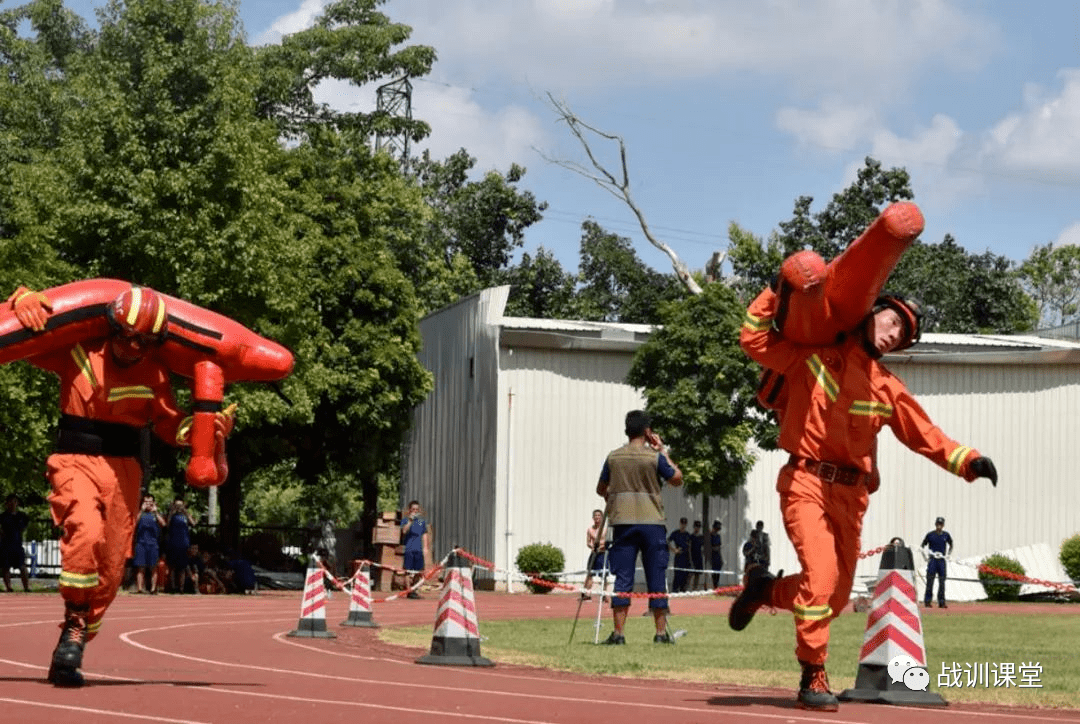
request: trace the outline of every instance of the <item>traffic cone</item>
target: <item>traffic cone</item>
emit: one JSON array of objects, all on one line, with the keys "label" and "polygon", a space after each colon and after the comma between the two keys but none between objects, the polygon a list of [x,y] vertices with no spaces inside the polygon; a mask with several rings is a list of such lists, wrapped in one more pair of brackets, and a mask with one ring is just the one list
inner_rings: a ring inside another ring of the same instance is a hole
[{"label": "traffic cone", "polygon": [[372,599],[370,589],[369,564],[365,560],[360,566],[353,579],[348,618],[340,623],[341,626],[366,627],[378,627],[372,616]]},{"label": "traffic cone", "polygon": [[307,569],[301,607],[301,615],[296,629],[288,633],[288,637],[336,638],[335,634],[327,630],[325,617],[326,599],[326,593],[323,582],[324,571],[316,565],[313,555]]},{"label": "traffic cone", "polygon": [[[937,693],[911,687],[928,686],[929,676],[914,576],[912,549],[899,545],[885,547],[879,568],[879,578],[874,590],[854,688],[845,690],[838,696],[839,700],[929,706],[947,706],[947,702]],[[891,672],[889,663],[899,656],[907,656],[928,673],[922,681],[905,677],[906,666],[894,666]]]},{"label": "traffic cone", "polygon": [[493,662],[481,655],[472,579],[472,569],[456,551],[449,556],[446,565],[443,592],[437,611],[430,653],[416,660],[416,663],[442,665],[475,666],[494,666]]}]

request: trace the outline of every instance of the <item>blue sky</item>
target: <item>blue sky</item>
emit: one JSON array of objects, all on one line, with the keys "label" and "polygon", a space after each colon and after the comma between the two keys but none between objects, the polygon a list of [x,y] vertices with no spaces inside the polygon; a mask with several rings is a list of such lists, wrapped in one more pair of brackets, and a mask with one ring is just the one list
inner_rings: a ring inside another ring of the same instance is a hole
[{"label": "blue sky", "polygon": [[[923,240],[934,244],[950,232],[969,252],[993,251],[1020,262],[1039,244],[1080,243],[1080,3],[1070,0],[874,0],[388,0],[381,11],[414,29],[410,42],[434,46],[439,58],[429,78],[414,80],[413,115],[430,123],[434,131],[425,144],[440,159],[462,147],[478,158],[478,172],[520,164],[529,169],[521,185],[551,205],[543,220],[527,232],[526,250],[551,249],[567,269],[576,269],[581,222],[588,217],[632,240],[644,259],[662,272],[671,269],[666,257],[647,244],[628,209],[589,180],[544,160],[541,154],[584,163],[583,153],[542,98],[548,92],[565,101],[585,121],[627,142],[633,193],[655,233],[695,269],[726,244],[731,221],[763,237],[789,218],[797,196],[813,195],[815,212],[851,181],[867,155],[910,171],[916,201],[927,219]],[[312,23],[324,0],[240,0],[240,13],[251,44],[271,43]],[[372,108],[375,89],[328,85],[319,90],[324,99],[341,107]],[[66,5],[89,19],[101,0],[69,0]]]}]

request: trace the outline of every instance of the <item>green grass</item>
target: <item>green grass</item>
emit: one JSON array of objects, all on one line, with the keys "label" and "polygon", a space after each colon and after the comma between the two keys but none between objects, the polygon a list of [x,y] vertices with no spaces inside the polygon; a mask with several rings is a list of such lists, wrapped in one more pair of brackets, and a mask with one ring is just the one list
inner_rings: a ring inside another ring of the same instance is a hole
[{"label": "green grass", "polygon": [[[725,616],[677,616],[670,619],[669,630],[686,629],[688,634],[671,647],[652,644],[652,618],[635,615],[632,609],[626,628],[626,647],[593,646],[593,618],[581,617],[571,646],[567,644],[572,621],[548,619],[480,622],[482,654],[498,663],[529,665],[585,674],[652,678],[795,688],[798,678],[792,618],[787,612],[759,613],[748,629],[738,634],[728,628]],[[922,617],[932,690],[951,702],[975,702],[1063,708],[1080,708],[1080,657],[1076,657],[1076,642],[1080,640],[1080,615],[1011,615],[1006,604],[999,613],[955,613]],[[1040,663],[1042,688],[995,687],[991,673],[990,685],[966,686],[940,688],[936,685],[944,664],[1013,663],[1018,672],[1021,664]],[[832,623],[828,671],[834,692],[854,685],[867,616],[848,612]],[[380,629],[380,638],[390,643],[427,648],[431,642],[431,628]],[[610,616],[604,617],[600,640],[611,631]]]}]

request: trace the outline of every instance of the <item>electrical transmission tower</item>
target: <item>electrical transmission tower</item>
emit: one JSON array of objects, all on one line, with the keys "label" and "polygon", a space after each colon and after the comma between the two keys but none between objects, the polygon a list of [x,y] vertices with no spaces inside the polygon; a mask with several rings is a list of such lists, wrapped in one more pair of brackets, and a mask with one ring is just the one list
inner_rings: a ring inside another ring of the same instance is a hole
[{"label": "electrical transmission tower", "polygon": [[[407,76],[385,84],[377,88],[377,111],[393,117],[411,121],[411,99],[412,87]],[[409,161],[409,138],[407,132],[403,130],[396,134],[377,132],[375,142],[376,151],[385,151],[398,159],[403,170],[407,169]]]}]

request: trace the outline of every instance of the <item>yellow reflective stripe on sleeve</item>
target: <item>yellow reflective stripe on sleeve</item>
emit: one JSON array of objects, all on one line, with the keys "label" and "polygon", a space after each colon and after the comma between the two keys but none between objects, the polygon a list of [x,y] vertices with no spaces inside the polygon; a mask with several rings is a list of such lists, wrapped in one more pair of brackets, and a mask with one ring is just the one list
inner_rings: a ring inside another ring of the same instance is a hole
[{"label": "yellow reflective stripe on sleeve", "polygon": [[190,442],[190,432],[193,421],[193,416],[186,416],[181,422],[177,429],[176,438],[177,445],[188,445]]},{"label": "yellow reflective stripe on sleeve", "polygon": [[98,387],[98,383],[94,374],[90,360],[84,349],[78,343],[71,349],[71,355],[76,365],[80,370],[82,376],[88,381],[92,388]]},{"label": "yellow reflective stripe on sleeve", "polygon": [[97,586],[99,582],[99,577],[97,573],[93,573],[83,574],[62,570],[59,579],[59,585],[74,588],[92,588]]},{"label": "yellow reflective stripe on sleeve", "polygon": [[113,402],[124,399],[154,399],[154,392],[148,386],[126,386],[124,387],[118,387],[110,389],[107,398],[109,402]]},{"label": "yellow reflective stripe on sleeve", "polygon": [[811,621],[816,621],[825,619],[831,616],[833,612],[830,606],[826,605],[820,606],[812,606],[806,607],[795,605],[793,608],[793,612],[796,619]]},{"label": "yellow reflective stripe on sleeve", "polygon": [[829,400],[835,402],[839,391],[838,384],[829,372],[817,354],[813,354],[805,361],[818,383],[824,391]]},{"label": "yellow reflective stripe on sleeve", "polygon": [[756,316],[747,312],[744,318],[743,327],[751,331],[758,332],[768,329],[771,325],[772,321],[772,317],[767,316],[761,317]]},{"label": "yellow reflective stripe on sleeve", "polygon": [[960,470],[967,455],[971,452],[972,448],[966,446],[960,445],[948,456],[948,470],[954,474],[960,475]]},{"label": "yellow reflective stripe on sleeve", "polygon": [[855,400],[852,404],[849,410],[849,414],[863,416],[870,416],[891,417],[895,409],[890,405],[873,401]]}]

